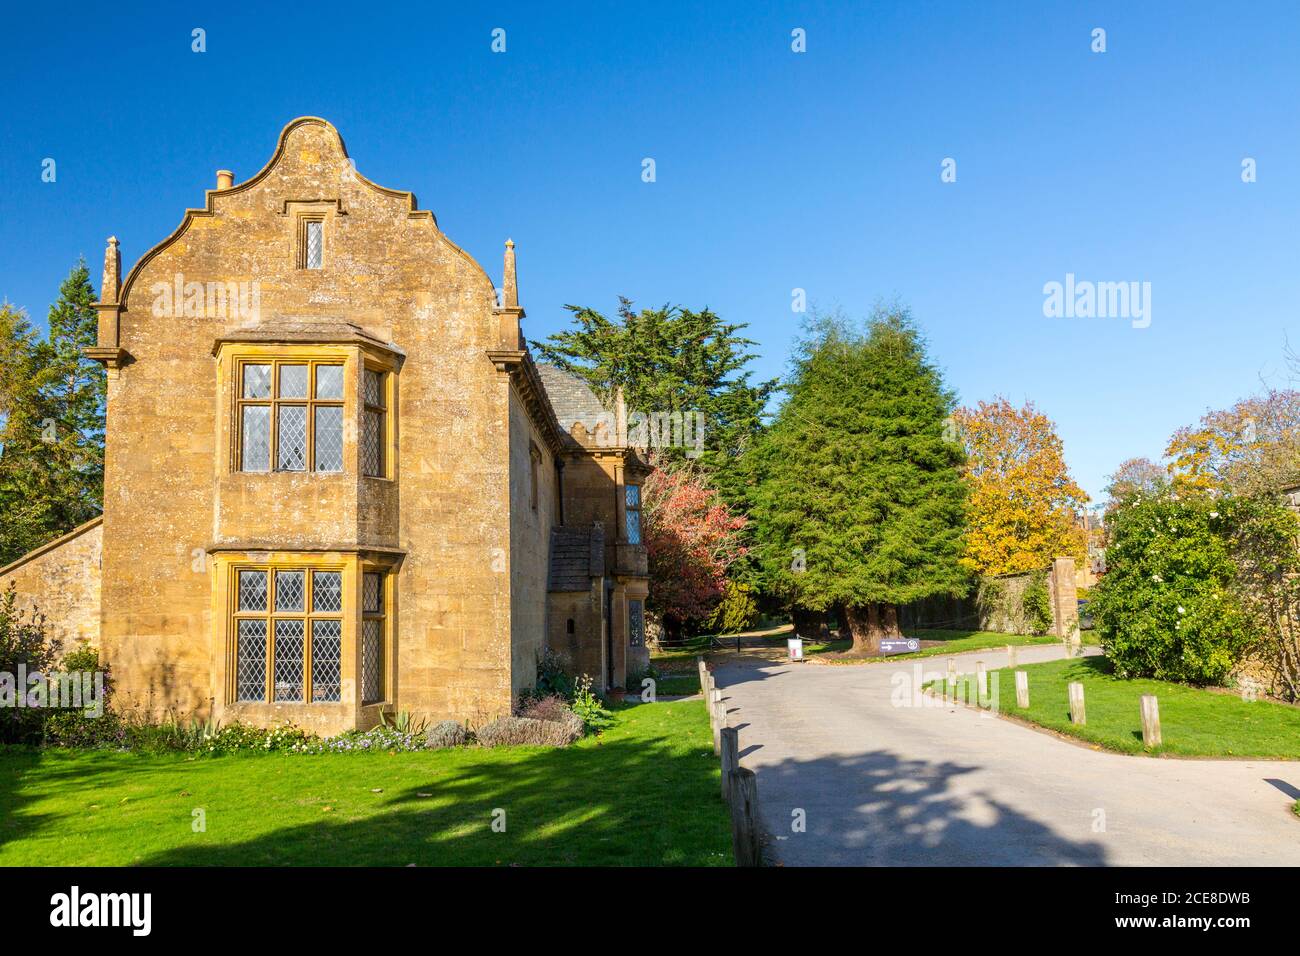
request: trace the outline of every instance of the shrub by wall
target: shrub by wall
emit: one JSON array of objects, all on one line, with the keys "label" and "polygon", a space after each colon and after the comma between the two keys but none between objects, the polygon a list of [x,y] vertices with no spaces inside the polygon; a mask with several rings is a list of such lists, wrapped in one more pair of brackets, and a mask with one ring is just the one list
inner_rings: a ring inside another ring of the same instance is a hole
[{"label": "shrub by wall", "polygon": [[1198,684],[1218,684],[1224,681],[1255,638],[1255,631],[1233,588],[1236,570],[1232,558],[1231,537],[1235,505],[1230,499],[1162,494],[1130,498],[1108,521],[1107,571],[1093,592],[1090,605],[1103,648],[1120,676],[1156,678]]}]

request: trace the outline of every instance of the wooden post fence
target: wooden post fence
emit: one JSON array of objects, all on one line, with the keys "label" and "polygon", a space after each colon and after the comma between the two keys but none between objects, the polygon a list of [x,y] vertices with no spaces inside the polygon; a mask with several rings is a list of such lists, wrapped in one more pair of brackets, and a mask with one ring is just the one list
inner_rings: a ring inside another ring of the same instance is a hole
[{"label": "wooden post fence", "polygon": [[1013,669],[1018,665],[1017,654],[1017,649],[1014,645],[1006,644],[1006,650],[1008,657],[1008,666]]},{"label": "wooden post fence", "polygon": [[719,688],[712,691],[711,699],[707,702],[710,710],[713,735],[714,753],[721,755],[721,730],[725,723],[725,706],[722,701],[722,692]]},{"label": "wooden post fence", "polygon": [[732,829],[735,864],[740,867],[756,867],[761,865],[761,846],[757,804],[757,789],[755,776],[752,770],[743,767],[732,773]]},{"label": "wooden post fence", "polygon": [[1083,683],[1078,682],[1069,682],[1068,687],[1070,718],[1072,723],[1079,725],[1086,725],[1086,715]]},{"label": "wooden post fence", "polygon": [[1162,740],[1157,696],[1153,695],[1140,695],[1140,712],[1144,746],[1150,748],[1161,746]]},{"label": "wooden post fence", "polygon": [[1029,706],[1028,673],[1020,669],[1015,672],[1015,682],[1017,706],[1022,709],[1027,709]]},{"label": "wooden post fence", "polygon": [[988,679],[984,661],[977,661],[976,664],[978,693],[977,694],[977,704],[982,700],[988,698]]},{"label": "wooden post fence", "polygon": [[721,730],[721,797],[730,806],[732,802],[732,791],[734,774],[739,768],[739,752],[738,729],[724,726]]}]

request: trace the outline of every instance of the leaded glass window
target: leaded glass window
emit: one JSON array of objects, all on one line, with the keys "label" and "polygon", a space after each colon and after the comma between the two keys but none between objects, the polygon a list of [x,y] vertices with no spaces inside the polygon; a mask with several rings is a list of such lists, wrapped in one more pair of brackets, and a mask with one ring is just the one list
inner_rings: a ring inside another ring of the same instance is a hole
[{"label": "leaded glass window", "polygon": [[325,619],[313,621],[312,642],[312,701],[317,702],[337,702],[341,700],[341,621]]},{"label": "leaded glass window", "polygon": [[313,612],[331,613],[341,611],[342,603],[341,572],[333,571],[312,571],[313,586],[312,599],[312,608]]},{"label": "leaded glass window", "polygon": [[343,367],[339,365],[316,365],[315,399],[336,399],[341,400],[343,396]]},{"label": "leaded glass window", "polygon": [[279,405],[278,410],[278,446],[277,471],[304,471],[306,464],[307,428],[306,409],[299,405]]},{"label": "leaded glass window", "polygon": [[279,394],[281,398],[308,398],[308,388],[309,366],[304,364],[281,364],[279,368],[280,378]]},{"label": "leaded glass window", "polygon": [[238,406],[240,439],[238,459],[239,471],[264,472],[271,470],[286,472],[339,472],[343,470],[343,364],[335,363],[272,360],[268,362],[245,362],[240,365]]},{"label": "leaded glass window", "polygon": [[240,611],[265,611],[267,607],[267,572],[263,570],[241,570],[238,575],[239,585],[238,602],[237,606]]},{"label": "leaded glass window", "polygon": [[628,609],[628,639],[630,647],[643,647],[645,643],[644,605],[642,600],[629,600]]},{"label": "leaded glass window", "polygon": [[385,373],[366,368],[364,372],[363,393],[364,401],[361,456],[363,476],[386,477],[385,449],[387,424],[386,386]]},{"label": "leaded glass window", "polygon": [[266,697],[266,620],[239,620],[237,631],[236,668],[236,701],[264,701]]},{"label": "leaded glass window", "polygon": [[342,571],[336,570],[294,568],[239,568],[234,573],[234,692],[237,702],[341,702],[343,607]]},{"label": "leaded glass window", "polygon": [[341,406],[319,405],[315,407],[315,447],[314,470],[321,472],[337,472],[343,470],[342,426],[343,418],[343,410]]},{"label": "leaded glass window", "polygon": [[275,608],[276,612],[302,612],[305,607],[305,572],[301,570],[277,570],[276,575],[276,593]]},{"label": "leaded glass window", "polygon": [[301,702],[303,698],[303,686],[305,674],[304,657],[304,625],[302,619],[275,619],[274,661],[274,701],[279,702]]},{"label": "leaded glass window", "polygon": [[304,244],[303,263],[305,268],[314,270],[321,269],[323,265],[323,220],[306,220],[304,224],[303,239]]},{"label": "leaded glass window", "polygon": [[626,485],[625,490],[625,518],[626,540],[632,544],[641,544],[641,487],[636,485]]},{"label": "leaded glass window", "polygon": [[264,472],[269,470],[271,439],[270,406],[246,405],[242,408],[241,421],[242,470],[250,472]]},{"label": "leaded glass window", "polygon": [[364,572],[363,579],[362,664],[361,683],[363,704],[385,700],[384,651],[386,624],[384,612],[385,602],[385,576],[377,572]]}]

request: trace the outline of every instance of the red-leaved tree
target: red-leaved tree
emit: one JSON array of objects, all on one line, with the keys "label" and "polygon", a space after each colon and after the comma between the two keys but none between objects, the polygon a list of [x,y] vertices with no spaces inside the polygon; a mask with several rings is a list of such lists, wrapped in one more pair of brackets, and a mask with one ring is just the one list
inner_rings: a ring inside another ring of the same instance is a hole
[{"label": "red-leaved tree", "polygon": [[712,613],[723,596],[727,569],[747,552],[740,535],[748,519],[733,514],[690,462],[674,462],[661,456],[650,457],[654,469],[642,487],[644,539],[647,549],[650,578],[649,608],[661,618],[666,637],[678,637],[689,623],[702,621]]}]

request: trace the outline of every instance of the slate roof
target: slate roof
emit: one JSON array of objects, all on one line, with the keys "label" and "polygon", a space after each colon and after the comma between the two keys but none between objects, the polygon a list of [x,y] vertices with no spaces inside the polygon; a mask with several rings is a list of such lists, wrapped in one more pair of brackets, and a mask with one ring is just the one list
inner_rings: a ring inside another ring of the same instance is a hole
[{"label": "slate roof", "polygon": [[552,529],[548,589],[554,592],[588,591],[591,587],[591,579],[604,575],[604,548],[603,529],[598,522],[587,528],[556,527]]},{"label": "slate roof", "polygon": [[537,368],[544,387],[562,431],[566,434],[571,433],[575,422],[581,421],[588,432],[594,432],[597,424],[604,417],[608,425],[613,423],[608,413],[593,390],[581,379],[554,366],[546,364],[538,364]]}]

